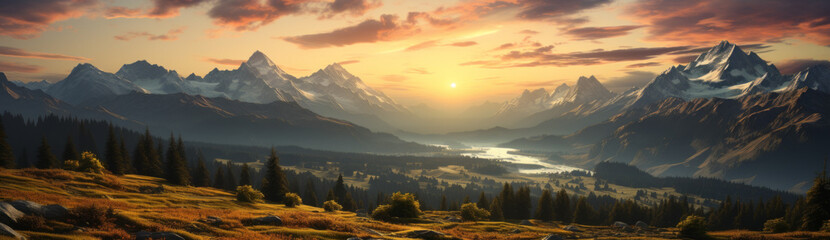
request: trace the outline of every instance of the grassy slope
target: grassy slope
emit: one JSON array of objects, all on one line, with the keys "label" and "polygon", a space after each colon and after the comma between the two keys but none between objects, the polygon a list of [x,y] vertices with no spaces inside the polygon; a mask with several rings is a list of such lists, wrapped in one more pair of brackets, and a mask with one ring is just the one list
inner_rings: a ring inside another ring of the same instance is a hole
[{"label": "grassy slope", "polygon": [[[352,236],[367,237],[381,237],[389,239],[404,239],[405,232],[418,229],[433,229],[464,239],[539,239],[547,234],[554,233],[577,238],[616,239],[648,239],[671,238],[675,233],[663,229],[636,234],[618,233],[605,226],[580,226],[587,231],[576,234],[561,230],[561,226],[556,223],[535,222],[537,226],[522,226],[515,223],[501,222],[474,222],[452,223],[441,220],[449,215],[457,216],[457,212],[427,212],[422,222],[406,224],[390,224],[361,217],[349,212],[325,213],[322,209],[308,206],[288,208],[281,204],[249,204],[237,202],[231,193],[211,188],[183,187],[164,185],[165,191],[159,194],[149,194],[138,191],[142,186],[155,187],[164,183],[162,179],[135,175],[101,177],[96,175],[56,170],[0,170],[0,199],[13,200],[21,199],[34,201],[43,204],[60,204],[69,208],[94,204],[114,208],[116,216],[112,223],[78,232],[71,231],[72,225],[59,222],[47,222],[55,229],[50,232],[20,231],[34,239],[80,239],[119,238],[141,230],[174,232],[189,239],[345,239]],[[284,220],[285,226],[256,226],[242,224],[248,219],[272,214],[279,216]],[[226,223],[216,226],[210,225],[197,221],[208,216],[220,216]],[[509,233],[519,228],[520,233]],[[373,230],[384,236],[373,233],[367,229]]]}]

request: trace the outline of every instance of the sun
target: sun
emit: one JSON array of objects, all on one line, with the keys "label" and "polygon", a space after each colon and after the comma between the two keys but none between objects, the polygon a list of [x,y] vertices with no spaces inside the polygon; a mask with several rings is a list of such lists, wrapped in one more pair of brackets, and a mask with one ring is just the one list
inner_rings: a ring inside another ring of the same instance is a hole
[{"label": "sun", "polygon": [[450,84],[451,89],[452,88],[456,88],[456,82],[455,84],[454,82]]}]

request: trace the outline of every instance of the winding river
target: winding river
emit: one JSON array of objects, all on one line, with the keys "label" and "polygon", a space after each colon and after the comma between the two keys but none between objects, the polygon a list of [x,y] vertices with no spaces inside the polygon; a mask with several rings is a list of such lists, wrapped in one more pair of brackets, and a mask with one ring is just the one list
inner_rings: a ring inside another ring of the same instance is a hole
[{"label": "winding river", "polygon": [[575,170],[580,170],[584,171],[584,169],[563,165],[547,163],[540,158],[531,156],[521,155],[510,153],[518,150],[510,148],[490,147],[473,147],[474,152],[464,153],[462,155],[466,156],[497,160],[510,163],[519,164],[519,173],[528,174],[554,173],[567,172]]}]

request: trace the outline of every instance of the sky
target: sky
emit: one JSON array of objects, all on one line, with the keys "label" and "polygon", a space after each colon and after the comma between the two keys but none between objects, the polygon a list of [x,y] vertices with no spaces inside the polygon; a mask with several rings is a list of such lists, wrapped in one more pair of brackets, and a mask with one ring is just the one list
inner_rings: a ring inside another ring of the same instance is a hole
[{"label": "sky", "polygon": [[0,68],[11,80],[55,82],[64,79],[77,63],[90,63],[105,71],[116,72],[122,65],[141,60],[160,65],[186,76],[192,73],[202,76],[214,68],[235,69],[256,50],[262,51],[287,72],[298,77],[306,76],[332,63],[339,63],[370,86],[382,91],[403,105],[426,104],[437,109],[461,109],[487,101],[503,101],[516,96],[524,89],[546,88],[550,90],[563,83],[573,85],[580,76],[595,76],[613,92],[643,85],[671,65],[686,64],[699,53],[723,40],[735,43],[779,67],[783,73],[791,73],[811,64],[829,64],[830,57],[830,0],[705,0],[697,1],[649,0],[349,0],[1,0],[0,5]]}]

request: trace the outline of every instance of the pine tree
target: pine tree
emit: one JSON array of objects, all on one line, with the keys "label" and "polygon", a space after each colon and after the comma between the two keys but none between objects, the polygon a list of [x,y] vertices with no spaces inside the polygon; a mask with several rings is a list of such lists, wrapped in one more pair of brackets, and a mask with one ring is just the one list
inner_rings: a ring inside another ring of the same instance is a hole
[{"label": "pine tree", "polygon": [[243,163],[240,173],[240,178],[239,185],[241,186],[248,185],[252,185],[250,178],[250,171],[249,166],[247,163]]},{"label": "pine tree", "polygon": [[227,171],[225,176],[226,182],[226,186],[227,190],[232,191],[234,191],[238,185],[236,179],[236,177],[233,171],[234,167],[231,161],[226,162],[226,171]]},{"label": "pine tree", "polygon": [[530,190],[528,186],[523,186],[518,189],[515,196],[515,206],[514,204],[515,218],[518,219],[530,219],[530,213],[532,206],[532,201],[530,197]]},{"label": "pine tree", "polygon": [[146,145],[147,143],[144,135],[140,136],[137,144],[136,145],[133,157],[133,167],[137,174],[144,175],[152,176],[150,173],[150,161],[147,150]]},{"label": "pine tree", "polygon": [[315,206],[315,208],[318,204],[318,199],[316,194],[316,190],[313,179],[309,178],[306,182],[306,186],[305,191],[303,198],[302,197],[304,205]]},{"label": "pine tree", "polygon": [[167,179],[171,184],[180,185],[190,185],[190,178],[186,163],[182,157],[175,140],[174,136],[171,133],[169,144],[166,155],[167,161]]},{"label": "pine tree", "polygon": [[553,198],[549,190],[544,189],[538,203],[537,208],[536,215],[536,219],[544,221],[552,221],[554,218],[553,204],[554,204]]},{"label": "pine tree", "polygon": [[193,185],[200,187],[207,187],[211,186],[209,172],[205,164],[204,157],[200,150],[197,154],[197,166],[193,173]]},{"label": "pine tree", "polygon": [[587,202],[587,198],[581,195],[577,201],[574,211],[573,220],[574,223],[583,224],[593,224],[593,218],[596,214],[591,206]]},{"label": "pine tree", "polygon": [[279,163],[279,159],[274,148],[272,148],[270,156],[265,166],[266,170],[266,175],[262,182],[262,191],[266,199],[273,202],[282,202],[284,196],[288,191],[286,178]]},{"label": "pine tree", "polygon": [[352,205],[354,205],[349,201],[352,199],[347,199],[347,195],[349,195],[348,191],[347,191],[342,175],[340,173],[333,189],[334,195],[336,200],[334,200],[343,206],[343,210],[348,211],[353,211]]},{"label": "pine tree", "polygon": [[225,187],[226,182],[224,178],[224,172],[223,165],[219,164],[217,167],[216,174],[215,174],[213,187],[219,189],[226,189],[226,185]]},{"label": "pine tree", "polygon": [[802,230],[815,231],[820,230],[825,221],[830,220],[830,181],[826,174],[826,159],[825,161],[825,167],[819,175],[814,180],[814,184],[808,191],[806,195],[806,208],[804,212],[802,223]]},{"label": "pine tree", "polygon": [[37,162],[36,167],[41,169],[56,168],[58,165],[57,160],[52,151],[45,136],[42,139],[41,145],[38,147]]},{"label": "pine tree", "polygon": [[515,203],[516,204],[512,187],[509,183],[504,183],[503,188],[499,196],[499,200],[501,204],[502,211],[506,219],[516,219]]},{"label": "pine tree", "polygon": [[88,151],[100,156],[97,150],[95,141],[93,135],[89,129],[85,127],[85,126],[82,122],[79,127],[79,152],[84,152]]},{"label": "pine tree", "polygon": [[125,173],[128,172],[134,172],[134,169],[131,169],[131,162],[129,151],[127,150],[125,141],[123,135],[121,135],[120,137],[119,150],[120,154],[121,152],[122,165],[123,163]]},{"label": "pine tree", "polygon": [[487,198],[484,192],[482,191],[480,194],[477,204],[477,208],[478,207],[481,209],[489,209],[490,202]]},{"label": "pine tree", "polygon": [[124,173],[124,169],[122,156],[114,131],[112,124],[110,124],[108,128],[108,137],[106,143],[105,150],[105,154],[106,168],[112,173],[117,175],[121,175]]},{"label": "pine tree", "polygon": [[443,211],[447,211],[448,209],[447,200],[445,195],[442,195],[440,205],[440,210]]},{"label": "pine tree", "polygon": [[14,154],[11,147],[7,141],[4,127],[1,120],[0,123],[0,168],[6,168],[10,169],[15,167],[16,163]]},{"label": "pine tree", "polygon": [[504,220],[504,215],[502,209],[502,204],[499,198],[500,197],[495,197],[490,205],[490,206],[489,210],[491,214],[490,217],[491,220],[498,221]]},{"label": "pine tree", "polygon": [[68,135],[66,144],[65,144],[63,153],[62,158],[63,161],[70,160],[78,160],[80,159],[80,155],[75,145],[72,137]]},{"label": "pine tree", "polygon": [[181,158],[182,159],[183,159],[185,163],[187,163],[186,150],[182,140],[181,135],[179,135],[178,137],[177,148],[178,152],[179,150],[179,154]]},{"label": "pine tree", "polygon": [[564,223],[569,223],[572,217],[570,210],[570,199],[567,193],[564,188],[558,192],[554,201],[554,217],[555,219]]},{"label": "pine tree", "polygon": [[31,167],[31,162],[30,162],[28,149],[24,147],[22,150],[20,157],[18,160],[18,162],[17,167],[22,168],[26,168]]},{"label": "pine tree", "polygon": [[336,199],[333,189],[330,189],[327,193],[326,197],[326,201],[328,201],[335,200],[336,202]]},{"label": "pine tree", "polygon": [[162,159],[160,155],[162,152],[162,144],[160,141],[158,144],[158,148],[156,148],[153,138],[148,129],[146,128],[144,138],[144,152],[147,157],[147,162],[146,173],[141,174],[146,175],[160,177],[164,177],[164,171],[162,167]]}]

